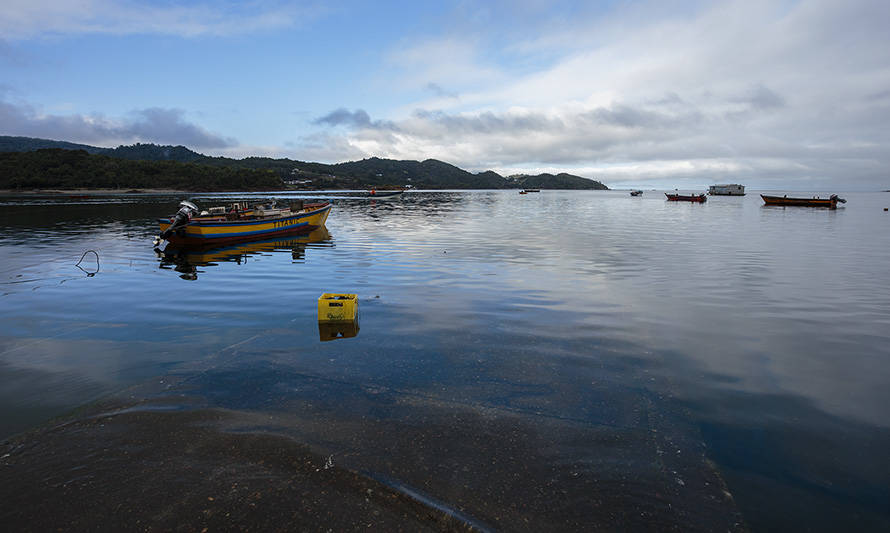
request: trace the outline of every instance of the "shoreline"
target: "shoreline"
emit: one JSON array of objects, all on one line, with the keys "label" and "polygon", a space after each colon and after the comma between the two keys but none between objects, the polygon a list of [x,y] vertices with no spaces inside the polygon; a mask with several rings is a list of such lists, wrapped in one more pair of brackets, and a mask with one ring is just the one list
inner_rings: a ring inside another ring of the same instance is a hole
[{"label": "shoreline", "polygon": [[170,189],[129,189],[125,190],[119,189],[38,189],[26,190],[0,189],[0,195],[9,196],[30,196],[41,195],[64,196],[99,195],[156,194],[194,194],[196,191],[189,191]]}]

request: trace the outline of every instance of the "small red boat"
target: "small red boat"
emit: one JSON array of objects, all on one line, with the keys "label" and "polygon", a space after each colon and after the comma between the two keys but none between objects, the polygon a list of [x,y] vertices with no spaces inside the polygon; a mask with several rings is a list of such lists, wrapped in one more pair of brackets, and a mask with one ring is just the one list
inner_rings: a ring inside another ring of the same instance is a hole
[{"label": "small red boat", "polygon": [[668,201],[685,201],[703,203],[707,200],[706,194],[692,195],[686,195],[665,193]]}]

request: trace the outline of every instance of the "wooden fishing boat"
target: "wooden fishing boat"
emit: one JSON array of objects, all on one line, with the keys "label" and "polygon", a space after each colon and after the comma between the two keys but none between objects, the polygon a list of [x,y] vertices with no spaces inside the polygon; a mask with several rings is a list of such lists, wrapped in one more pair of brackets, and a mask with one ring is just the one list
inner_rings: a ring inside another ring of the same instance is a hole
[{"label": "wooden fishing boat", "polygon": [[821,198],[817,197],[809,198],[791,198],[786,196],[770,196],[760,194],[766,205],[789,206],[820,207],[831,209],[837,209],[837,203],[846,203],[846,200],[839,197],[833,193],[829,198]]},{"label": "wooden fishing boat", "polygon": [[668,201],[683,201],[703,203],[706,202],[707,198],[705,194],[693,195],[685,195],[677,194],[665,193]]},{"label": "wooden fishing boat", "polygon": [[251,208],[243,203],[234,203],[228,206],[211,208],[206,211],[200,211],[195,204],[184,200],[180,205],[180,210],[172,217],[158,219],[161,232],[156,241],[156,248],[163,251],[168,243],[179,245],[201,245],[249,241],[289,235],[308,233],[324,225],[331,208],[330,202],[304,204],[300,201],[292,206],[282,208],[271,205],[259,205]]},{"label": "wooden fishing boat", "polygon": [[633,196],[640,196],[644,193],[643,192],[642,190],[632,190],[634,191],[630,191],[630,195]]},{"label": "wooden fishing boat", "polygon": [[525,189],[523,190],[527,193],[539,193],[540,191],[540,189]]}]

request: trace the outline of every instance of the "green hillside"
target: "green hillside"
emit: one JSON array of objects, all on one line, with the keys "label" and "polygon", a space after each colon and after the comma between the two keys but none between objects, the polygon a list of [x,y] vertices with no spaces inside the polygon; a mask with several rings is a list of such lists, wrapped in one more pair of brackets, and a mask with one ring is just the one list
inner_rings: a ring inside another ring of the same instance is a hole
[{"label": "green hillside", "polygon": [[96,154],[90,154],[83,150],[70,150],[54,148],[25,152],[0,152],[0,189],[76,189],[85,188],[118,189],[149,188],[199,191],[278,190],[282,189],[282,182],[274,172],[257,170],[216,167],[169,161],[133,161]]},{"label": "green hillside", "polygon": [[[410,185],[420,189],[504,189],[529,188],[552,189],[608,189],[598,181],[563,173],[559,174],[522,175],[506,178],[490,170],[475,174],[438,160],[430,159],[424,161],[383,159],[374,157],[358,161],[330,164],[298,161],[284,158],[250,157],[239,159],[206,156],[182,146],[163,146],[148,144],[102,148],[59,141],[21,137],[0,136],[0,154],[4,162],[0,172],[0,187],[9,189],[36,188],[183,188],[193,190],[232,190],[233,185],[243,180],[264,188],[338,189],[393,188]],[[69,157],[53,150],[79,151],[82,155]],[[129,166],[114,161],[125,161],[142,165]],[[160,182],[156,183],[149,176],[161,176]],[[15,168],[16,163],[23,164],[24,168]]]}]

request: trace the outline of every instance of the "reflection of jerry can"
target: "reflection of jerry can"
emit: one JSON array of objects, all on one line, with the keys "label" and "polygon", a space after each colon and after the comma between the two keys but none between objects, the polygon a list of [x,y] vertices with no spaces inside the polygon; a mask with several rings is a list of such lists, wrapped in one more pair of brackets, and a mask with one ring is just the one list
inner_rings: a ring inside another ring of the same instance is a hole
[{"label": "reflection of jerry can", "polygon": [[358,333],[360,328],[358,322],[319,322],[318,324],[320,341],[329,341],[337,339],[355,337]]},{"label": "reflection of jerry can", "polygon": [[357,322],[359,317],[358,314],[358,303],[356,294],[342,294],[324,293],[318,300],[318,320],[320,323],[325,322]]},{"label": "reflection of jerry can", "polygon": [[354,337],[358,334],[359,326],[358,300],[356,294],[339,294],[325,293],[318,300],[318,316],[320,341],[328,341],[340,338],[347,338]]}]

